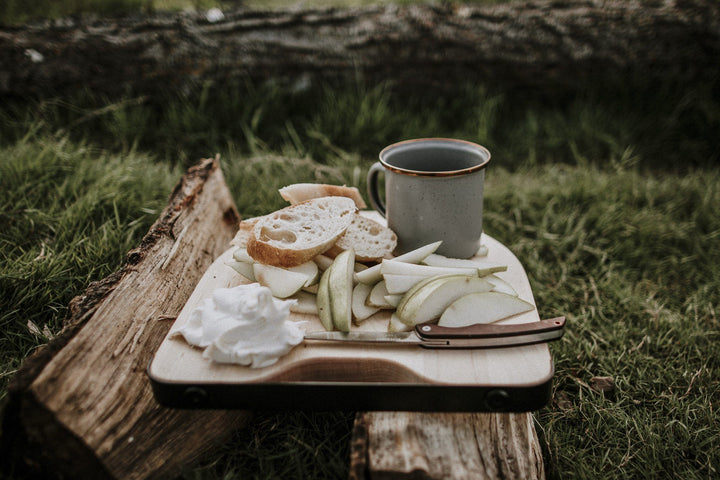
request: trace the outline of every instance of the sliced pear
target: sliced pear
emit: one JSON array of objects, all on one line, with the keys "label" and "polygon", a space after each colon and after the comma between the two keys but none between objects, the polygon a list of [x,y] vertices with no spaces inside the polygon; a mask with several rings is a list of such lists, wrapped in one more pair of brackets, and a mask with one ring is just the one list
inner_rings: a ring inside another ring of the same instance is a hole
[{"label": "sliced pear", "polygon": [[403,295],[399,303],[395,306],[396,310],[399,309],[403,309],[405,304],[408,299],[412,298],[415,292],[422,288],[429,283],[444,277],[450,277],[454,275],[439,275],[441,276],[428,277],[423,280],[419,282],[415,285]]},{"label": "sliced pear", "polygon": [[485,292],[469,294],[461,297],[447,307],[438,321],[438,325],[448,327],[461,327],[481,323],[492,323],[534,309],[534,305],[515,296],[499,292]]},{"label": "sliced pear", "polygon": [[253,272],[257,282],[269,288],[274,296],[278,298],[286,298],[292,296],[304,286],[308,279],[306,274],[260,263],[253,263]]},{"label": "sliced pear", "polygon": [[232,268],[238,273],[247,279],[252,282],[256,281],[253,268],[253,264],[240,261],[231,261],[225,264]]},{"label": "sliced pear", "polygon": [[[396,257],[393,260],[400,262],[411,263],[418,263],[438,249],[442,242],[438,241],[421,247]],[[382,277],[381,268],[381,264],[377,264],[361,272],[357,272],[355,276],[357,281],[362,283],[375,284],[380,281]]]},{"label": "sliced pear", "polygon": [[318,291],[316,297],[317,308],[320,321],[324,328],[329,331],[334,329],[332,318],[332,314],[330,306],[329,283],[330,272],[332,268],[332,265],[324,271],[320,278],[318,285]]},{"label": "sliced pear", "polygon": [[504,293],[515,296],[519,296],[516,291],[509,283],[495,275],[489,275],[482,277],[484,278],[493,285],[492,291]]},{"label": "sliced pear", "polygon": [[392,274],[401,275],[410,275],[431,276],[449,274],[478,275],[476,266],[466,267],[440,267],[400,262],[396,260],[383,260],[381,264],[381,273],[384,275]]},{"label": "sliced pear", "polygon": [[316,295],[318,291],[319,285],[319,280],[318,282],[313,284],[309,286],[303,286],[302,290],[308,293]]},{"label": "sliced pear", "polygon": [[439,318],[450,304],[459,298],[471,293],[491,291],[492,286],[488,281],[477,277],[462,275],[454,275],[437,278],[427,283],[401,302],[396,311],[399,319],[404,323],[411,326],[420,323],[424,323]]},{"label": "sliced pear", "polygon": [[321,271],[324,271],[328,269],[332,264],[334,260],[326,255],[320,254],[313,258],[313,260]]},{"label": "sliced pear", "polygon": [[350,331],[352,316],[352,302],[353,280],[355,257],[354,250],[350,248],[338,254],[330,269],[329,288],[330,306],[333,326],[339,331],[348,332]]},{"label": "sliced pear", "polygon": [[409,331],[414,327],[404,324],[394,312],[390,317],[387,330],[389,332],[402,332]]},{"label": "sliced pear", "polygon": [[473,268],[476,266],[476,262],[472,260],[468,259],[460,259],[448,257],[438,254],[433,253],[427,257],[422,261],[423,264],[431,266],[448,267],[460,267]]},{"label": "sliced pear", "polygon": [[385,300],[385,296],[389,294],[387,290],[386,285],[384,281],[381,281],[373,286],[369,296],[368,297],[366,302],[368,306],[380,308],[385,309],[393,308],[394,307]]},{"label": "sliced pear", "polygon": [[486,260],[478,261],[470,259],[461,259],[451,258],[436,254],[430,254],[423,262],[423,264],[430,266],[450,268],[476,268],[480,277],[498,272],[507,271],[507,265],[502,263],[492,262]]},{"label": "sliced pear", "polygon": [[239,262],[249,263],[252,264],[256,262],[247,252],[247,248],[238,247],[233,253],[233,259]]},{"label": "sliced pear", "polygon": [[304,285],[306,288],[318,282],[319,274],[319,269],[317,264],[313,261],[309,261],[300,265],[286,269],[286,270],[299,273],[306,275],[307,279]]},{"label": "sliced pear", "polygon": [[428,277],[424,275],[407,275],[387,274],[382,276],[385,282],[387,290],[390,294],[404,294],[417,283]]},{"label": "sliced pear", "polygon": [[390,305],[394,307],[397,307],[402,299],[404,295],[400,294],[390,294],[384,296],[385,301]]},{"label": "sliced pear", "polygon": [[352,310],[354,322],[359,323],[380,311],[380,307],[372,307],[366,304],[367,299],[371,292],[373,287],[367,284],[359,283],[353,288],[352,299]]},{"label": "sliced pear", "polygon": [[499,272],[507,271],[507,265],[499,263],[491,262],[478,262],[476,265],[478,271],[478,275],[482,277],[488,275]]},{"label": "sliced pear", "polygon": [[296,304],[291,306],[290,311],[295,313],[310,314],[318,315],[318,309],[316,295],[306,292],[301,290],[291,297],[290,298],[294,299],[298,302]]}]

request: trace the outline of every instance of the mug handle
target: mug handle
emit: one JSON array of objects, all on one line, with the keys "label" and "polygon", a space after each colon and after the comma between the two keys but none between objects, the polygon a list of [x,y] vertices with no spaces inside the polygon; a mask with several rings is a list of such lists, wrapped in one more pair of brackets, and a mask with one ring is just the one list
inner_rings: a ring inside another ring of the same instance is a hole
[{"label": "mug handle", "polygon": [[367,187],[369,200],[373,208],[384,217],[386,216],[386,209],[385,204],[379,195],[378,182],[379,173],[385,169],[380,162],[375,162],[369,169],[367,177]]}]

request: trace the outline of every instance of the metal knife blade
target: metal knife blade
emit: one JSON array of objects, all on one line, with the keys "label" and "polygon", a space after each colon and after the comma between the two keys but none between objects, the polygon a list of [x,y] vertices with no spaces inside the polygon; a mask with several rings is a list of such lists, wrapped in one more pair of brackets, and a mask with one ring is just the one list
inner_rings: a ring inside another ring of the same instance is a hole
[{"label": "metal knife blade", "polygon": [[442,327],[432,324],[425,324],[417,325],[412,331],[404,332],[370,332],[362,331],[346,332],[326,331],[305,333],[306,340],[360,343],[414,345],[426,348],[498,348],[548,342],[561,338],[564,333],[565,317],[559,317],[537,322],[510,325],[478,324],[465,327]]},{"label": "metal knife blade", "polygon": [[353,331],[349,332],[327,331],[309,332],[305,334],[305,340],[335,341],[357,343],[385,343],[396,344],[419,345],[424,342],[413,330],[405,332],[386,332],[364,331]]}]

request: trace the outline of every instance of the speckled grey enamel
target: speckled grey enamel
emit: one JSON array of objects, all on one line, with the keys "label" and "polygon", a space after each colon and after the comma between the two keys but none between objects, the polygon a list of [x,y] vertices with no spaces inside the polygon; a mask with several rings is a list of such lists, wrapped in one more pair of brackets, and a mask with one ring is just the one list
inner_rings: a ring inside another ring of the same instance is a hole
[{"label": "speckled grey enamel", "polygon": [[[371,203],[376,210],[386,216],[389,227],[394,230],[398,237],[397,253],[403,253],[438,240],[444,241],[437,253],[456,258],[469,258],[477,252],[482,234],[484,169],[490,159],[490,153],[481,146],[466,141],[447,139],[422,139],[398,143],[388,147],[381,152],[380,161],[373,165],[368,173],[368,191]],[[385,201],[380,200],[378,180],[380,171],[385,173]]]}]

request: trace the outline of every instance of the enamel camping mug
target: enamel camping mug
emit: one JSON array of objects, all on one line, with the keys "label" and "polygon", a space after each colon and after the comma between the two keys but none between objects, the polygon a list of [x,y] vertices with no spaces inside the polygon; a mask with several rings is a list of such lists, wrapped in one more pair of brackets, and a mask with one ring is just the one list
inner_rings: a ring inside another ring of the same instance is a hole
[{"label": "enamel camping mug", "polygon": [[[386,218],[389,226],[398,236],[397,253],[403,253],[442,239],[442,244],[436,253],[455,258],[470,258],[479,250],[482,232],[484,171],[491,158],[488,149],[474,143],[455,139],[429,138],[405,141],[385,147],[379,154],[380,161],[373,164],[368,172],[368,193],[372,207]],[[385,185],[384,200],[380,196],[379,175],[384,172]]]}]

